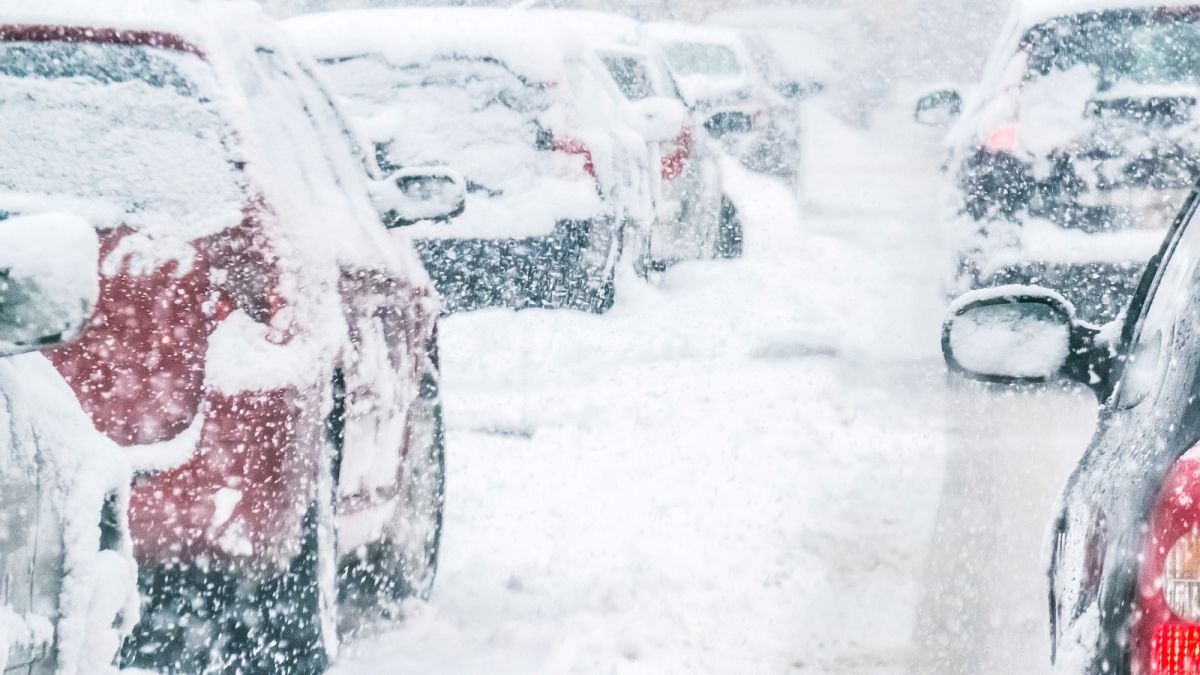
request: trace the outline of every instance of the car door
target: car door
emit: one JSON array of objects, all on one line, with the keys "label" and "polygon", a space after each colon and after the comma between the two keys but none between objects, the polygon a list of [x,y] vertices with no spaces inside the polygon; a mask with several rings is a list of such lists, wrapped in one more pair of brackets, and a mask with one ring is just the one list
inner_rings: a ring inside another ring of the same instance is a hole
[{"label": "car door", "polygon": [[[14,624],[27,629],[38,621],[50,622],[57,611],[57,586],[54,571],[46,561],[58,560],[61,555],[50,492],[42,486],[51,484],[46,464],[37,462],[27,434],[18,433],[7,391],[0,391],[0,458],[0,592],[0,611],[11,612],[23,620]],[[11,631],[0,644],[0,649],[8,650],[5,673],[53,672],[53,665],[49,660],[51,642],[32,642],[29,631]]]},{"label": "car door", "polygon": [[293,139],[294,147],[308,154],[304,161],[320,167],[321,179],[337,188],[326,192],[330,214],[336,214],[337,223],[329,223],[328,236],[338,239],[339,291],[347,334],[334,389],[339,415],[334,435],[337,515],[339,526],[339,548],[346,552],[376,539],[397,506],[402,463],[408,447],[409,416],[420,393],[420,381],[427,365],[425,350],[438,309],[425,287],[412,281],[424,279],[423,270],[405,238],[387,234],[370,202],[363,159],[353,154],[335,108],[306,71],[281,50],[258,49],[258,59],[278,90],[277,95],[295,103],[281,108],[279,115],[294,115],[293,125],[300,137]]}]

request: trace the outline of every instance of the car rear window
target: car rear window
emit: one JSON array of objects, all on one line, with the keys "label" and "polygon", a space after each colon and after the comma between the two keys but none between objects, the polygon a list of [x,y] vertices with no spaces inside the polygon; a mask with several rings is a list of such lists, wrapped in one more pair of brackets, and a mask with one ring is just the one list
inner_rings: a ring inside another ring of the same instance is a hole
[{"label": "car rear window", "polygon": [[1168,83],[1193,83],[1200,79],[1200,26],[1194,13],[1122,10],[1084,13],[1052,20],[1030,30],[1023,39],[1023,49],[1029,53],[1027,80],[1082,66],[1093,72],[1102,89],[1121,81],[1149,84]]},{"label": "car rear window", "polygon": [[733,49],[725,45],[699,42],[676,42],[665,45],[664,52],[674,72],[683,76],[700,74],[713,75],[736,75],[742,73],[742,68]]},{"label": "car rear window", "polygon": [[239,174],[227,148],[228,130],[214,104],[215,81],[206,63],[196,55],[145,46],[48,41],[0,43],[0,144],[5,148],[5,161],[0,164],[0,211],[73,210],[96,220],[98,225],[125,224],[144,231],[177,228],[195,237],[220,228],[239,218],[243,199]]}]

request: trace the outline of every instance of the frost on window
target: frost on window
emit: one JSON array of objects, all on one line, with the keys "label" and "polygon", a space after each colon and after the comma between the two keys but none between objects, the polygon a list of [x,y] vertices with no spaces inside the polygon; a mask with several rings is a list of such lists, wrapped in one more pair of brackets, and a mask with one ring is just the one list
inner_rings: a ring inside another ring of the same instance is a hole
[{"label": "frost on window", "polygon": [[6,157],[0,165],[0,210],[16,211],[70,208],[111,225],[124,224],[160,233],[175,230],[194,236],[213,231],[238,220],[242,198],[225,127],[214,108],[212,79],[197,56],[140,46],[54,42],[11,42],[0,46],[0,142]]}]

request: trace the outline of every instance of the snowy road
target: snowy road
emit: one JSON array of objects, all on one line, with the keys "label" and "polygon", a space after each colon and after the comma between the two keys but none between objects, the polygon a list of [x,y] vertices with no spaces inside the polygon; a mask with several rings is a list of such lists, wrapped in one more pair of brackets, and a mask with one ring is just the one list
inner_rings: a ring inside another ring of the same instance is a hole
[{"label": "snowy road", "polygon": [[451,318],[443,328],[449,479],[442,568],[431,602],[409,604],[402,624],[358,638],[342,654],[337,673],[775,673],[1038,672],[1045,635],[1040,543],[1056,490],[1087,437],[1091,410],[1080,396],[996,400],[990,393],[947,391],[937,351],[941,249],[930,196],[935,163],[932,140],[898,121],[861,137],[816,115],[808,148],[812,161],[803,216],[787,188],[735,169],[733,192],[747,224],[744,260],[687,264],[670,271],[656,288],[624,278],[617,306],[603,318],[560,312],[491,312]]}]

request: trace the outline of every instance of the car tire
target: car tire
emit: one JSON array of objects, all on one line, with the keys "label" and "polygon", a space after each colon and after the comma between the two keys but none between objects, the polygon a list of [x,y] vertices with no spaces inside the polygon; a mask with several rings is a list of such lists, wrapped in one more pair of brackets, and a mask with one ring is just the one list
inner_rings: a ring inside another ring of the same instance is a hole
[{"label": "car tire", "polygon": [[735,205],[728,197],[722,196],[721,203],[717,237],[714,248],[714,257],[727,259],[742,257],[744,247],[743,238],[743,227]]},{"label": "car tire", "polygon": [[381,612],[385,615],[395,615],[400,601],[409,598],[427,599],[431,593],[437,569],[444,515],[445,487],[445,436],[439,387],[439,370],[435,337],[430,348],[430,364],[421,382],[420,394],[415,403],[410,430],[413,451],[404,459],[401,492],[402,503],[382,540],[366,547],[360,554],[343,561],[339,574],[339,589],[343,602],[369,614]]},{"label": "car tire", "polygon": [[120,665],[166,673],[237,673],[247,675],[311,675],[325,672],[336,650],[336,635],[326,631],[335,624],[336,595],[331,572],[323,583],[322,567],[333,564],[327,557],[332,547],[322,544],[327,528],[321,526],[318,506],[313,504],[305,515],[301,550],[284,571],[257,583],[245,579],[245,571],[202,569],[197,565],[143,567],[139,572],[139,586],[143,594],[142,618],[131,637],[123,644]]},{"label": "car tire", "polygon": [[289,675],[312,675],[324,673],[335,656],[337,647],[336,620],[337,595],[334,580],[332,557],[337,553],[332,543],[332,526],[326,517],[330,511],[314,503],[306,513],[301,551],[292,561],[285,573],[260,586],[258,597],[265,619],[261,636],[249,644],[245,653],[231,654],[240,667],[227,670],[243,673],[285,673]]}]

